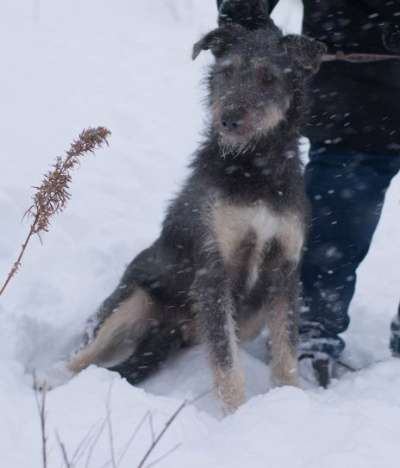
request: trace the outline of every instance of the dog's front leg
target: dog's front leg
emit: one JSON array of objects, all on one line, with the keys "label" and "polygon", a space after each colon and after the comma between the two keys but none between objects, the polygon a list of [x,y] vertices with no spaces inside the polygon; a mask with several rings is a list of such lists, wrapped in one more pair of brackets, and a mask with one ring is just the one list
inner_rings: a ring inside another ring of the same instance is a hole
[{"label": "dog's front leg", "polygon": [[275,385],[285,385],[298,386],[297,357],[297,338],[299,295],[299,276],[297,263],[286,259],[282,246],[276,240],[271,243],[265,257],[264,269],[267,274],[262,278],[259,286],[267,291],[263,306],[270,334],[270,340],[272,355],[272,374]]},{"label": "dog's front leg", "polygon": [[234,302],[228,276],[224,270],[223,262],[216,252],[208,255],[207,261],[199,271],[197,275],[194,287],[199,309],[199,321],[202,333],[206,343],[214,376],[215,389],[218,397],[222,400],[225,410],[231,412],[238,408],[243,403],[245,396],[244,376],[239,363],[239,354],[234,319]]}]

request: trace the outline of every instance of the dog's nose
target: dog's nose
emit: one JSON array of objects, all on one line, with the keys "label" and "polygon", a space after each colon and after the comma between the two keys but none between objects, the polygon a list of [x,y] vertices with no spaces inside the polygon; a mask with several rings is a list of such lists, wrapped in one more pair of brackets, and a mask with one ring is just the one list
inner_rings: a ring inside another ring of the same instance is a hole
[{"label": "dog's nose", "polygon": [[237,114],[232,113],[228,114],[224,114],[222,117],[221,122],[223,128],[228,131],[233,132],[237,131],[241,126],[243,122],[243,119]]}]

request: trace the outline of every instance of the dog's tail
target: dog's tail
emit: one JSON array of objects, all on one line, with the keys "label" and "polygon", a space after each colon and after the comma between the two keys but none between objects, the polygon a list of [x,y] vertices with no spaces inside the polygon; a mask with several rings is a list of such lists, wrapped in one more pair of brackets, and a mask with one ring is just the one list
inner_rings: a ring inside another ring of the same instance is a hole
[{"label": "dog's tail", "polygon": [[135,351],[127,360],[109,369],[117,372],[130,383],[135,385],[141,382],[152,374],[162,366],[168,358],[186,345],[184,334],[185,324],[164,326],[156,325],[152,326],[142,338]]}]

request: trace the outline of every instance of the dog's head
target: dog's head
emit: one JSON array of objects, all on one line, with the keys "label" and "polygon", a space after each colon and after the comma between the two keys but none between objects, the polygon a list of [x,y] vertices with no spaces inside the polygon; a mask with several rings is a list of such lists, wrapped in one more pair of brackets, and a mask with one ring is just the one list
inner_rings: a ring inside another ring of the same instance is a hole
[{"label": "dog's head", "polygon": [[193,46],[193,60],[204,50],[211,50],[216,60],[211,69],[209,81],[210,95],[210,104],[213,126],[218,133],[223,144],[231,146],[243,146],[269,132],[284,120],[292,102],[294,94],[299,91],[299,87],[304,87],[306,79],[318,71],[323,55],[326,51],[325,46],[319,42],[304,36],[294,35],[283,36],[281,32],[270,20],[263,28],[251,31],[235,24],[223,26],[210,32]]}]

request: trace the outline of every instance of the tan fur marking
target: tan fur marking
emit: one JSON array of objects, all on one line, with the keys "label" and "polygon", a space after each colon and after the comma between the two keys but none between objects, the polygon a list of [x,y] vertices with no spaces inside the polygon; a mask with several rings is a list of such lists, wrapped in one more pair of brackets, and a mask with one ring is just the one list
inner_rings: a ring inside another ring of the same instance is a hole
[{"label": "tan fur marking", "polygon": [[285,385],[298,386],[297,358],[293,346],[290,341],[288,313],[284,304],[280,304],[267,314],[267,322],[270,334],[272,357],[272,372],[275,385]]},{"label": "tan fur marking", "polygon": [[227,323],[229,338],[230,356],[231,354],[233,360],[232,365],[228,368],[219,367],[211,358],[211,365],[213,370],[215,390],[217,396],[223,402],[224,408],[227,412],[232,412],[238,408],[245,400],[245,380],[243,371],[240,364],[238,342],[237,344],[236,327],[232,315],[230,315]]},{"label": "tan fur marking", "polygon": [[243,241],[250,233],[255,232],[256,240],[254,250],[250,260],[249,269],[248,287],[251,288],[257,280],[262,259],[263,250],[267,242],[275,237],[280,240],[289,259],[297,263],[299,261],[304,239],[303,225],[296,215],[289,213],[282,215],[277,214],[262,203],[258,203],[251,205],[237,205],[221,202],[217,202],[212,208],[212,220],[219,250],[224,260],[228,266],[234,266],[238,248]]},{"label": "tan fur marking", "polygon": [[300,259],[303,246],[304,242],[304,226],[300,219],[296,215],[292,214],[288,214],[281,218],[281,222],[278,237],[285,251],[287,258],[297,263]]},{"label": "tan fur marking", "polygon": [[214,369],[215,377],[215,384],[217,397],[223,402],[225,410],[230,413],[235,411],[245,400],[245,378],[242,370],[240,367],[236,367],[228,371],[224,371],[220,369]]},{"label": "tan fur marking", "polygon": [[121,362],[132,354],[137,336],[142,333],[155,317],[155,306],[148,295],[143,290],[138,289],[131,297],[120,305],[106,320],[99,330],[97,335],[93,342],[74,356],[68,366],[72,372],[77,373],[92,364],[96,364],[105,367],[111,367]]},{"label": "tan fur marking", "polygon": [[260,119],[259,123],[256,123],[256,128],[257,132],[262,134],[267,133],[278,125],[282,121],[285,119],[286,111],[288,109],[283,109],[280,107],[275,106],[271,106],[266,109],[264,116]]},{"label": "tan fur marking", "polygon": [[239,246],[248,234],[252,231],[256,234],[257,240],[256,251],[260,252],[267,241],[276,235],[279,225],[279,219],[265,204],[259,203],[251,205],[236,205],[222,202],[218,202],[214,205],[212,214],[213,222],[219,248],[224,259],[228,263],[234,262],[234,256]]}]

